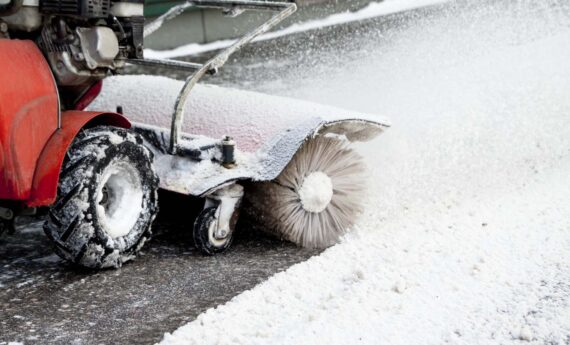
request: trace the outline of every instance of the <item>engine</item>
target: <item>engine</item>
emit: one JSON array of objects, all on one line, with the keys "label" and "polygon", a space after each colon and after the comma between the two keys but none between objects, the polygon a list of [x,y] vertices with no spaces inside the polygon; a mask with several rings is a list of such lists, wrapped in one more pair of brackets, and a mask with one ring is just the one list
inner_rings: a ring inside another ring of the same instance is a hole
[{"label": "engine", "polygon": [[2,4],[0,0],[0,37],[30,39],[35,40],[48,61],[58,84],[63,105],[70,104],[95,83],[107,76],[120,70],[125,64],[127,59],[143,59],[143,28],[144,24],[143,9],[143,0],[15,0]]}]

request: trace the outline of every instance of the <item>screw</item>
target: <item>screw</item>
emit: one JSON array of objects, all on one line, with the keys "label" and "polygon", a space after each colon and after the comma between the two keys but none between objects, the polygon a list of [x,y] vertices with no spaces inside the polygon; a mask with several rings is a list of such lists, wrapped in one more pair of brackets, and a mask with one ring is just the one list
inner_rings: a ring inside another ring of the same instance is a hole
[{"label": "screw", "polygon": [[0,25],[0,32],[6,33],[8,30],[8,24],[4,22],[1,22]]}]

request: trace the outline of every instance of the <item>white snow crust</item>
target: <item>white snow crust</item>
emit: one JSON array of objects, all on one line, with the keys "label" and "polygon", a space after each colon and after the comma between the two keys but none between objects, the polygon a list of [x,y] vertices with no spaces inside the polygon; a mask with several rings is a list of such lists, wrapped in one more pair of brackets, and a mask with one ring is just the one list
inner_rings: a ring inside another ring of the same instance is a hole
[{"label": "white snow crust", "polygon": [[[345,12],[331,15],[325,18],[296,23],[286,28],[266,33],[258,37],[254,41],[263,41],[298,33],[343,24],[359,21],[409,10],[413,9],[445,3],[452,0],[387,0],[379,2],[373,2],[362,9],[352,12]],[[145,49],[144,53],[146,58],[159,59],[168,59],[197,54],[229,47],[236,40],[229,39],[227,40],[221,40],[203,44],[195,43],[185,45],[169,50],[158,51],[150,49]]]},{"label": "white snow crust", "polygon": [[[372,115],[316,103],[283,97],[204,84],[199,84],[191,92],[185,108],[182,128],[184,132],[218,139],[230,134],[235,140],[240,150],[247,152],[255,152],[270,141],[277,141],[283,132],[309,128],[315,130],[324,123],[353,119],[389,125],[389,121],[377,115]],[[142,75],[113,77],[105,79],[102,92],[88,108],[90,110],[114,111],[118,105],[122,105],[124,113],[131,121],[169,129],[176,100],[184,82],[164,77]]]},{"label": "white snow crust", "polygon": [[207,311],[193,321],[170,334],[166,334],[161,344],[502,344],[568,344],[570,340],[570,61],[570,4],[560,1],[523,2],[489,1],[470,10],[445,13],[439,18],[422,20],[391,37],[390,47],[371,48],[351,69],[325,75],[289,90],[286,94],[374,113],[380,110],[392,118],[394,126],[372,144],[361,147],[373,170],[370,188],[373,192],[363,219],[343,242],[239,295],[226,304]]}]

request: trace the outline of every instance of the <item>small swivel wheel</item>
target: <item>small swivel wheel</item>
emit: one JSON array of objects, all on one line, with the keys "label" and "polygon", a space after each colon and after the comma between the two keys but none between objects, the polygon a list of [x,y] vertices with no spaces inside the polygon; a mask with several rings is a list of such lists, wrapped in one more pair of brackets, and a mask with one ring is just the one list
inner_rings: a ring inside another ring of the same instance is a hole
[{"label": "small swivel wheel", "polygon": [[1,237],[4,233],[9,234],[13,234],[15,231],[15,223],[14,219],[7,220],[1,219],[0,222],[0,235]]},{"label": "small swivel wheel", "polygon": [[3,233],[12,234],[15,232],[15,214],[13,210],[8,208],[2,207],[0,207],[0,235],[1,237]]},{"label": "small swivel wheel", "polygon": [[239,214],[239,206],[243,193],[243,187],[234,184],[228,187],[225,187],[208,196],[205,207],[198,216],[195,221],[193,229],[193,236],[195,245],[203,254],[212,255],[223,252],[230,247],[234,237],[235,227]]},{"label": "small swivel wheel", "polygon": [[195,221],[193,231],[193,236],[195,245],[203,254],[212,255],[222,252],[229,248],[233,239],[234,229],[219,229],[220,221],[216,214],[218,213],[219,207],[210,207],[203,210],[198,216]]}]

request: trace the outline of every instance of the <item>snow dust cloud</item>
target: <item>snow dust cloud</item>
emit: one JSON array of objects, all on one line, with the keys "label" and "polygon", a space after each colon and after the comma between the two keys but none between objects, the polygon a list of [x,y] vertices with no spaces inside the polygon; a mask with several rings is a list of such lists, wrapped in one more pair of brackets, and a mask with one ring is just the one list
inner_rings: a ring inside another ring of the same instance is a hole
[{"label": "snow dust cloud", "polygon": [[307,67],[299,66],[284,74],[284,78],[258,81],[256,89],[390,117],[394,126],[378,139],[358,147],[365,153],[371,170],[369,206],[354,232],[324,253],[275,276],[224,305],[200,315],[197,320],[164,337],[164,344],[212,343],[226,344],[352,344],[471,344],[568,343],[570,331],[570,253],[570,7],[568,1],[519,1],[458,1],[434,13],[396,20],[396,27],[379,29],[367,24],[339,48],[310,49],[306,54],[314,54],[315,63]]},{"label": "snow dust cloud", "polygon": [[[552,164],[561,155],[567,155],[570,147],[570,9],[570,3],[562,1],[475,1],[451,4],[438,14],[410,20],[402,29],[391,29],[378,33],[357,33],[354,44],[360,51],[351,51],[351,44],[322,58],[326,63],[323,73],[306,73],[301,67],[294,75],[315,75],[288,90],[282,90],[290,96],[389,117],[394,125],[381,139],[365,146],[381,195],[378,201],[385,210],[410,204],[441,203],[451,204],[473,197],[483,189],[490,191],[530,179],[538,167]],[[331,54],[338,61],[336,70],[329,69]]]}]

